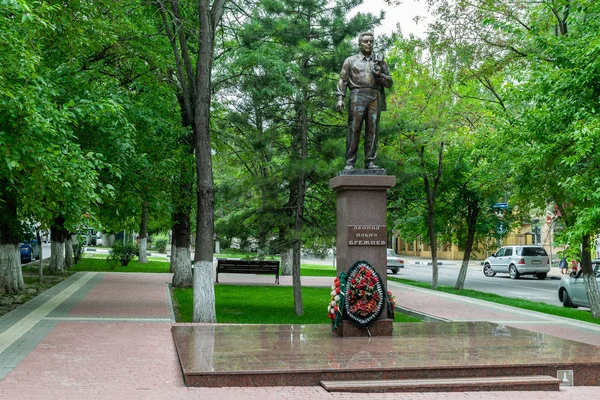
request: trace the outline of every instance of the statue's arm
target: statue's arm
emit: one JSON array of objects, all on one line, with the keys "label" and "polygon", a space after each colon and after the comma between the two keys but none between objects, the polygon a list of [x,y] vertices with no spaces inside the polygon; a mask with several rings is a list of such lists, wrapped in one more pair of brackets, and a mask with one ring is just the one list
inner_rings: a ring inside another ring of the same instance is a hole
[{"label": "statue's arm", "polygon": [[349,79],[350,73],[350,63],[348,59],[344,62],[340,74],[340,78],[338,79],[336,93],[338,101],[336,107],[337,110],[341,112],[344,108],[344,100]]},{"label": "statue's arm", "polygon": [[351,64],[349,59],[346,59],[342,67],[337,85],[337,94],[338,100],[343,100],[345,96],[346,92],[346,88],[348,87],[349,76],[350,76]]}]

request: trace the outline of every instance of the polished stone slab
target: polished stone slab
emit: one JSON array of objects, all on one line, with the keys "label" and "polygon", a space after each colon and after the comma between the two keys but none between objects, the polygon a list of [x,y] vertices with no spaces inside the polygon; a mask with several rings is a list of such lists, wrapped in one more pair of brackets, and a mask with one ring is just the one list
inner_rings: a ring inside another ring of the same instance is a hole
[{"label": "polished stone slab", "polygon": [[552,336],[486,322],[443,322],[437,323],[394,323],[392,336],[366,337],[338,337],[332,334],[330,325],[234,325],[212,324],[180,324],[173,326],[172,331],[186,385],[211,387],[224,386],[316,386],[322,380],[387,379],[430,379],[434,378],[537,375],[557,376],[557,370],[574,370],[574,385],[600,386],[600,347],[563,339]]}]

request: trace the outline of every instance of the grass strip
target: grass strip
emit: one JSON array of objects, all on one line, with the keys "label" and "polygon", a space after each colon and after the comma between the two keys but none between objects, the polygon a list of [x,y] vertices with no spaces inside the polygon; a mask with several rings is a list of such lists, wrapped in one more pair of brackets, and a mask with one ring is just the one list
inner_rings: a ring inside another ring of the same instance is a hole
[{"label": "grass strip", "polygon": [[[594,318],[589,310],[582,310],[553,305],[545,303],[521,299],[505,297],[499,295],[468,289],[456,289],[450,286],[438,286],[438,291],[455,295],[467,297],[491,302],[495,303],[538,312],[582,321],[596,324],[600,324],[600,320]],[[387,276],[389,280],[404,284],[431,290],[431,283],[421,282]]]},{"label": "grass strip", "polygon": [[162,261],[151,261],[149,260],[147,264],[140,264],[139,261],[135,260],[130,261],[129,265],[125,267],[119,265],[115,266],[111,265],[105,258],[90,258],[86,257],[80,259],[78,263],[73,266],[70,270],[71,271],[115,272],[125,272],[148,273],[169,273],[169,263]]},{"label": "grass strip", "polygon": [[[215,284],[215,290],[217,321],[221,323],[260,324],[327,324],[331,322],[327,315],[327,305],[330,299],[330,288],[302,287],[304,315],[298,316],[294,313],[293,287],[275,286],[248,286]],[[189,289],[173,289],[173,297],[175,301],[177,322],[192,322],[193,304],[193,290]],[[396,312],[395,322],[418,322],[421,320]]]},{"label": "grass strip", "polygon": [[[107,253],[103,253],[85,252],[83,258],[85,258],[106,259],[107,258],[109,254]],[[162,256],[147,256],[148,261],[159,261],[167,263],[169,262],[169,258]]]},{"label": "grass strip", "polygon": [[[154,258],[148,257],[148,264],[140,264],[138,260],[132,260],[127,267],[118,266],[113,268],[106,260],[108,254],[94,254],[89,257],[87,253],[70,271],[117,272],[135,272],[164,273],[169,272],[169,260],[165,258]],[[329,276],[333,278],[336,276],[336,270],[330,266],[303,264],[301,268],[301,276]]]}]

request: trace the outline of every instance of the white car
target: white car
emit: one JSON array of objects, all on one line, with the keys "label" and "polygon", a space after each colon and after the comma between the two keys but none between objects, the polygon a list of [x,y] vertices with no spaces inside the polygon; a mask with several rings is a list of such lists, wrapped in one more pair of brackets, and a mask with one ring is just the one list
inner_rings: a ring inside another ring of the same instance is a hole
[{"label": "white car", "polygon": [[404,268],[404,260],[397,255],[392,249],[387,249],[387,269],[391,270],[393,274],[397,274],[400,268]]},{"label": "white car", "polygon": [[547,275],[550,270],[550,264],[548,255],[544,248],[540,246],[528,245],[514,245],[512,246],[505,246],[501,248],[495,253],[484,261],[483,272],[487,277],[492,277],[499,273],[508,273],[511,279],[516,279],[523,275],[535,275],[539,280],[546,279]]},{"label": "white car", "polygon": [[[565,276],[561,278],[558,289],[558,296],[564,307],[576,308],[580,306],[585,307],[589,307],[589,303],[585,284],[580,272],[574,276]],[[596,279],[600,285],[599,277]]]}]

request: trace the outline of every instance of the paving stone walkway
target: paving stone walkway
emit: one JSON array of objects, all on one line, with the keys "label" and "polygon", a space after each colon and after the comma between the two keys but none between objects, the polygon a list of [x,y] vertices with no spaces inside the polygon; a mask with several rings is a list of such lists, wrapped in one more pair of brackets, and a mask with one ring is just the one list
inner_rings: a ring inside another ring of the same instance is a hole
[{"label": "paving stone walkway", "polygon": [[[0,399],[262,399],[357,399],[357,394],[330,393],[321,387],[199,388],[185,388],[170,329],[174,321],[168,288],[171,274],[88,273],[76,274],[0,319]],[[459,321],[490,321],[600,346],[600,329],[595,325],[554,317],[392,283],[389,288],[407,307],[443,319]],[[600,399],[600,387],[562,387],[560,392],[536,392],[400,393],[360,395],[378,399],[568,399]],[[261,284],[272,284],[270,277],[232,275],[229,282]],[[331,278],[303,278],[303,285],[330,286]],[[281,284],[292,284],[283,276]]]}]

